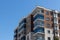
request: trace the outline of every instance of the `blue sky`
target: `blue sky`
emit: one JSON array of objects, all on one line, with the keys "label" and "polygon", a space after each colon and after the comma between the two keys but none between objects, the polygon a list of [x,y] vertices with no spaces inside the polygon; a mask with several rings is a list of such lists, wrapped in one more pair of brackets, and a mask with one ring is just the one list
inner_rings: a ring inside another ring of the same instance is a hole
[{"label": "blue sky", "polygon": [[0,40],[13,40],[14,30],[18,25],[19,22],[22,18],[26,16],[30,13],[31,13],[31,12],[37,5],[45,7],[51,9],[60,10],[60,0],[0,0]]}]

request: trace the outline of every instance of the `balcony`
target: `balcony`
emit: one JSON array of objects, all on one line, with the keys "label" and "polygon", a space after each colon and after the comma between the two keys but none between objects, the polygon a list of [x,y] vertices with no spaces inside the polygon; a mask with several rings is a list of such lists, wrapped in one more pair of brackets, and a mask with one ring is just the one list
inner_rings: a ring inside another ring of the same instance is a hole
[{"label": "balcony", "polygon": [[37,27],[34,31],[34,36],[41,35],[45,34],[44,33],[44,28],[42,27]]},{"label": "balcony", "polygon": [[17,34],[16,35],[15,33],[14,38],[17,38]]},{"label": "balcony", "polygon": [[25,40],[25,35],[23,34],[17,39],[21,40]]},{"label": "balcony", "polygon": [[34,27],[33,30],[34,30],[39,27],[45,27],[42,25],[38,25]]},{"label": "balcony", "polygon": [[35,40],[45,40],[45,38],[43,37],[36,37]]},{"label": "balcony", "polygon": [[38,10],[34,16],[34,17],[38,14],[43,15],[44,14],[44,10],[43,9],[39,9],[41,10]]},{"label": "balcony", "polygon": [[22,28],[18,33],[18,34],[25,30],[25,28]]},{"label": "balcony", "polygon": [[44,33],[38,32],[34,34],[33,35],[34,40],[45,40],[45,36]]},{"label": "balcony", "polygon": [[22,27],[19,27],[18,32],[19,33],[25,30],[25,25],[26,27],[25,23],[20,26]]},{"label": "balcony", "polygon": [[59,15],[55,13],[54,16],[55,17],[57,18],[58,16]]},{"label": "balcony", "polygon": [[44,15],[37,14],[34,18],[34,21],[38,19],[40,20],[44,20]]},{"label": "balcony", "polygon": [[38,20],[37,19],[34,23],[34,29],[36,29],[38,27],[44,27],[44,21]]}]

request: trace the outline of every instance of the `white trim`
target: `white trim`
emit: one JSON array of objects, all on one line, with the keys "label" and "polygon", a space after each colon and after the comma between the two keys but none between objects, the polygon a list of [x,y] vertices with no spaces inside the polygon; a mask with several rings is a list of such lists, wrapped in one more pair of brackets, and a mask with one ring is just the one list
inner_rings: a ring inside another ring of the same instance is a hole
[{"label": "white trim", "polygon": [[36,7],[42,8],[49,11],[53,11],[44,7],[38,6]]}]

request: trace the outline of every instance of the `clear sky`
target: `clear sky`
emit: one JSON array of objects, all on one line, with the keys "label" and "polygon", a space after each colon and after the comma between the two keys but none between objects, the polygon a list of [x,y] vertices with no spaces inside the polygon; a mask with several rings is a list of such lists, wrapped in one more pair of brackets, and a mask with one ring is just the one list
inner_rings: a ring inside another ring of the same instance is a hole
[{"label": "clear sky", "polygon": [[17,26],[19,22],[23,17],[28,15],[30,12],[31,14],[31,12],[37,5],[45,7],[51,9],[60,10],[60,0],[0,0],[0,40],[13,40],[14,32],[14,30]]}]

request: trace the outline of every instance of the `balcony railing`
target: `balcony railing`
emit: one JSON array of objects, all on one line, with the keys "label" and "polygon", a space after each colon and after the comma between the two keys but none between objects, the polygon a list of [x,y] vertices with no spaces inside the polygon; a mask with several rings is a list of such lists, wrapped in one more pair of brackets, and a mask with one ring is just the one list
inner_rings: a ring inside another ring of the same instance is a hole
[{"label": "balcony railing", "polygon": [[37,18],[38,19],[34,20],[33,24],[34,23],[37,21],[44,21],[44,19],[41,19]]},{"label": "balcony railing", "polygon": [[34,17],[38,14],[43,15],[45,14],[41,12],[37,12],[33,17]]},{"label": "balcony railing", "polygon": [[36,27],[38,28],[34,29],[34,35],[43,34],[44,34],[44,28],[42,27]]},{"label": "balcony railing", "polygon": [[34,18],[34,22],[37,18],[38,19],[44,20],[44,15],[37,14]]},{"label": "balcony railing", "polygon": [[32,29],[34,30],[39,27],[45,27],[42,25],[37,25]]}]

